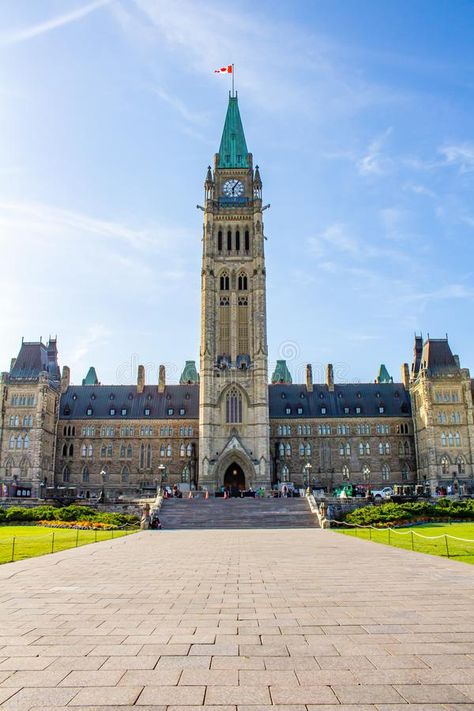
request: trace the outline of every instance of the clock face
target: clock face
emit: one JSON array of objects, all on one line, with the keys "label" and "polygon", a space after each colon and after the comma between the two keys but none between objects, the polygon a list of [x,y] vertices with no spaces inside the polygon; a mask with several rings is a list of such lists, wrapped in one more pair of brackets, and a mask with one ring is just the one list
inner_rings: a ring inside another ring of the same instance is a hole
[{"label": "clock face", "polygon": [[238,197],[242,195],[244,191],[244,187],[243,183],[239,180],[234,179],[230,179],[225,182],[223,186],[223,193],[228,197]]}]

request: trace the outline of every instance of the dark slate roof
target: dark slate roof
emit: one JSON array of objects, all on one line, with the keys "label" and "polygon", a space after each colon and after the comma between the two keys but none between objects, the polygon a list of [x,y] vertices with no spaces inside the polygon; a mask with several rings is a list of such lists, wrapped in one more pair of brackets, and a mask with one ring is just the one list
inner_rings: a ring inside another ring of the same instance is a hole
[{"label": "dark slate roof", "polygon": [[[137,394],[137,385],[86,385],[76,386],[72,385],[61,395],[60,406],[60,420],[85,419],[103,419],[113,421],[118,421],[138,419],[197,419],[199,415],[199,385],[167,385],[163,393],[159,393],[156,385],[145,386],[143,393]],[[93,412],[90,417],[86,413],[90,406]],[[150,408],[150,416],[145,415],[146,408]],[[116,415],[110,415],[110,409],[115,409]],[[122,409],[128,410],[126,415],[121,414]],[[173,415],[168,414],[168,409],[173,409]],[[180,415],[180,409],[184,409],[185,413]]]},{"label": "dark slate roof", "polygon": [[14,365],[9,374],[9,380],[37,380],[41,372],[48,372],[51,381],[60,381],[60,373],[57,361],[57,353],[54,349],[48,353],[48,349],[47,345],[41,342],[22,342],[21,348]]},{"label": "dark slate roof", "polygon": [[[411,417],[411,410],[409,396],[403,385],[396,383],[335,385],[334,393],[329,391],[326,385],[315,384],[311,393],[307,391],[306,385],[275,384],[269,386],[269,402],[270,418],[317,418],[321,419],[353,417]],[[113,421],[144,419],[199,419],[199,385],[168,385],[163,393],[159,393],[156,385],[145,386],[143,394],[138,394],[136,385],[106,386],[75,386],[71,385],[61,397],[60,406],[60,420],[67,420],[92,418]],[[90,417],[85,413],[90,406],[93,412]],[[150,408],[150,416],[143,414],[146,408]],[[120,411],[127,408],[127,414],[122,416]],[[110,409],[115,409],[116,415],[110,415]],[[286,407],[291,408],[291,414],[286,414]],[[361,408],[360,414],[355,413],[357,406]],[[173,409],[173,415],[168,415],[168,409]],[[180,416],[181,408],[186,412]],[[343,408],[350,408],[346,414]],[[302,412],[298,414],[298,408],[302,408]],[[385,412],[378,411],[382,406]],[[325,414],[321,408],[326,408]]]},{"label": "dark slate roof", "polygon": [[[286,418],[290,416],[296,418],[318,418],[322,419],[352,417],[409,417],[411,413],[409,394],[402,384],[397,383],[369,384],[335,384],[333,393],[329,391],[327,386],[323,384],[314,384],[312,393],[307,391],[306,385],[294,385],[277,384],[269,386],[270,418]],[[288,407],[292,410],[290,415],[285,412]],[[357,407],[361,409],[360,413],[355,412]],[[349,408],[349,413],[344,412],[344,408]],[[378,409],[384,407],[383,413]],[[303,412],[298,413],[299,407]]]},{"label": "dark slate roof", "polygon": [[458,374],[460,369],[453,355],[447,339],[427,339],[424,344],[421,359],[421,369],[426,370],[429,375],[435,375]]}]

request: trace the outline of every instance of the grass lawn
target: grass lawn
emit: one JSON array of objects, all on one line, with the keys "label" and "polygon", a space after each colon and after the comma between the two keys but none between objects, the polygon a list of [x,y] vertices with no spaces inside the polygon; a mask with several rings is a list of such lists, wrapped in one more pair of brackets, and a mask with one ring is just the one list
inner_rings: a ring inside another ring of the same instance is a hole
[{"label": "grass lawn", "polygon": [[[468,563],[474,564],[474,522],[472,523],[436,523],[390,530],[384,529],[364,529],[358,528],[332,529],[345,535],[355,536],[379,543],[392,545],[406,549],[451,558]],[[472,542],[459,541],[458,539],[466,539]]]},{"label": "grass lawn", "polygon": [[127,535],[135,531],[110,530],[104,531],[100,530],[96,531],[65,529],[54,529],[37,526],[23,526],[5,525],[0,527],[0,564],[46,554],[84,545]]}]

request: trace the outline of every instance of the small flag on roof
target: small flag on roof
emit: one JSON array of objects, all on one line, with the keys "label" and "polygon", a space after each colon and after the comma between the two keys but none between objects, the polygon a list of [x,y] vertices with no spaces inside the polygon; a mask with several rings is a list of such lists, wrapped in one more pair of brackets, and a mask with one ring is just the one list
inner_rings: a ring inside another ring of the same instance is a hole
[{"label": "small flag on roof", "polygon": [[223,73],[232,74],[233,72],[233,65],[230,65],[223,67],[214,70],[214,73]]}]

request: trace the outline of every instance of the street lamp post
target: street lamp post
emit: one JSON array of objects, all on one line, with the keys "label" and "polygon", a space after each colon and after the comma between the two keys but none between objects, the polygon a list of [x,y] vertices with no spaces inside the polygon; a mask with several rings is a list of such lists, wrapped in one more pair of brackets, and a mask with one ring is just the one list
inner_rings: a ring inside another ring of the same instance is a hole
[{"label": "street lamp post", "polygon": [[103,468],[100,473],[102,479],[102,483],[101,498],[103,504],[105,504],[105,490],[106,472]]},{"label": "street lamp post", "polygon": [[310,462],[307,462],[305,466],[304,465],[305,475],[305,480],[304,484],[305,488],[306,488],[310,487],[312,466]]},{"label": "street lamp post", "polygon": [[159,486],[157,490],[157,494],[161,493],[163,479],[166,468],[162,463],[158,466],[158,470],[160,473],[159,482]]}]

